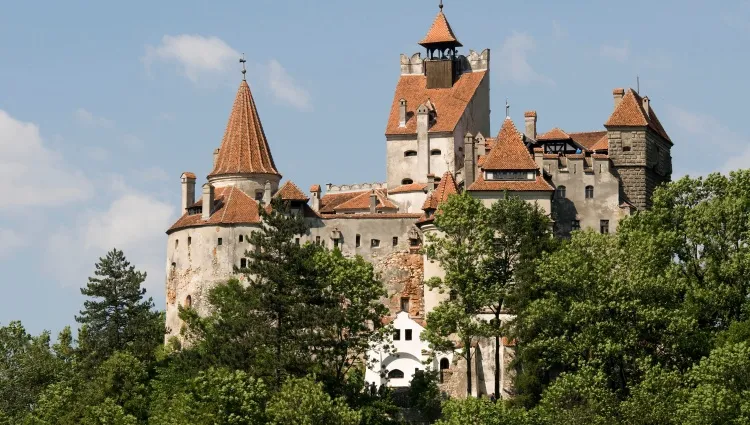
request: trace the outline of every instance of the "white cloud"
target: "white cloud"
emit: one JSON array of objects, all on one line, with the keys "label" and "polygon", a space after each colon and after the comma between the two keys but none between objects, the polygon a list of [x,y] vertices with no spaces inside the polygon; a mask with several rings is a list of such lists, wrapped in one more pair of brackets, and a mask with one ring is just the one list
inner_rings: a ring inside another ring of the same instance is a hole
[{"label": "white cloud", "polygon": [[87,110],[83,108],[79,108],[75,110],[74,114],[79,123],[87,127],[92,127],[110,128],[114,126],[114,122],[106,118],[97,116]]},{"label": "white cloud", "polygon": [[[712,171],[719,171],[724,173],[741,168],[750,168],[750,138],[734,131],[722,123],[715,117],[670,105],[666,108],[667,118],[673,122],[666,127],[675,129],[671,137],[679,143],[678,149],[682,152],[689,153],[689,157],[683,162],[696,161],[696,163],[683,164],[681,168],[689,168],[692,174],[702,175]],[[677,170],[676,177],[688,172]]]},{"label": "white cloud", "polygon": [[600,55],[604,58],[616,61],[622,63],[628,60],[630,53],[630,42],[626,39],[621,46],[607,45],[602,45],[600,48]]},{"label": "white cloud", "polygon": [[16,120],[4,111],[0,109],[0,179],[3,183],[3,202],[0,202],[0,211],[32,206],[56,206],[85,199],[91,196],[93,186],[80,170],[74,170],[64,161],[60,154],[46,147],[40,134],[39,129],[35,124]]},{"label": "white cloud", "polygon": [[535,71],[529,62],[528,56],[535,48],[535,41],[531,36],[525,33],[515,32],[505,40],[499,52],[500,59],[494,63],[500,63],[500,78],[504,80],[522,84],[528,84],[537,82],[551,85],[555,84],[553,80],[546,76],[542,75]]},{"label": "white cloud", "polygon": [[175,218],[176,208],[148,194],[120,186],[113,191],[120,192],[106,208],[82,210],[75,225],[61,227],[49,237],[46,254],[50,260],[46,264],[47,272],[59,275],[63,284],[69,286],[83,286],[87,277],[93,274],[95,262],[113,248],[122,249],[129,260],[137,269],[148,272],[146,285],[149,289],[149,294],[161,298],[165,273],[165,231]]},{"label": "white cloud", "polygon": [[0,258],[4,257],[12,253],[16,250],[23,247],[28,245],[28,240],[23,237],[20,233],[12,229],[8,229],[0,228]]},{"label": "white cloud", "polygon": [[273,59],[267,64],[267,69],[269,81],[269,85],[275,97],[281,102],[302,110],[309,110],[311,107],[311,101],[309,93],[305,89],[298,85],[281,64],[277,60]]},{"label": "white cloud", "polygon": [[165,35],[158,46],[146,46],[146,52],[142,59],[148,71],[154,62],[173,63],[177,65],[180,72],[187,78],[193,82],[197,82],[202,75],[213,74],[224,72],[235,62],[239,60],[240,54],[217,36],[207,37],[199,35],[182,34],[177,36]]}]

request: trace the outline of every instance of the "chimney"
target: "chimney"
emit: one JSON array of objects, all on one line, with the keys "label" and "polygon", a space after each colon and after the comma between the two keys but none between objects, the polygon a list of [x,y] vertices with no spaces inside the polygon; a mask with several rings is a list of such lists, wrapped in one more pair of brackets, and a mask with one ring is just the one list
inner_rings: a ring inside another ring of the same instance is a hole
[{"label": "chimney", "polygon": [[406,127],[407,106],[407,102],[404,98],[400,99],[399,114],[399,127],[402,128]]},{"label": "chimney", "polygon": [[181,177],[182,189],[182,200],[181,205],[183,214],[187,208],[191,206],[195,203],[195,186],[196,178],[194,173],[188,172],[184,172]]},{"label": "chimney", "polygon": [[219,148],[218,148],[214,150],[213,155],[213,166],[215,169],[217,161],[220,150]]},{"label": "chimney", "polygon": [[262,200],[263,204],[266,205],[270,205],[271,201],[271,185],[270,181],[266,181],[264,188],[264,194]]},{"label": "chimney", "polygon": [[616,109],[619,105],[623,98],[625,92],[623,88],[617,88],[613,90],[614,104],[614,108]]},{"label": "chimney", "polygon": [[649,117],[650,112],[650,99],[646,96],[645,96],[642,98],[643,108],[647,117]]},{"label": "chimney", "polygon": [[481,175],[481,170],[479,166],[479,158],[486,155],[486,140],[480,131],[475,138],[474,148],[475,146],[474,158],[476,158],[475,168],[475,180],[477,175]]},{"label": "chimney", "polygon": [[214,192],[214,188],[211,184],[207,183],[203,185],[202,192],[202,219],[207,220],[209,219],[213,210],[214,198],[215,200]]},{"label": "chimney", "polygon": [[476,159],[474,139],[473,135],[471,133],[467,133],[464,140],[464,187],[467,188],[475,181],[475,159]]},{"label": "chimney", "polygon": [[429,109],[426,104],[421,104],[417,109],[417,153],[417,168],[416,172],[420,179],[424,178],[428,174],[430,173],[430,163],[429,130],[429,116],[430,114]]},{"label": "chimney", "polygon": [[527,111],[524,113],[525,121],[525,133],[527,137],[531,139],[536,140],[537,134],[536,127],[537,119],[537,115],[536,111]]},{"label": "chimney", "polygon": [[320,204],[321,186],[316,184],[310,187],[312,204],[311,207],[314,211],[318,212],[320,208]]},{"label": "chimney", "polygon": [[427,188],[428,192],[433,192],[436,188],[435,179],[435,175],[431,173],[427,175],[427,179],[428,183],[427,184]]},{"label": "chimney", "polygon": [[376,213],[377,201],[377,196],[374,190],[373,190],[370,195],[370,211],[371,215]]}]

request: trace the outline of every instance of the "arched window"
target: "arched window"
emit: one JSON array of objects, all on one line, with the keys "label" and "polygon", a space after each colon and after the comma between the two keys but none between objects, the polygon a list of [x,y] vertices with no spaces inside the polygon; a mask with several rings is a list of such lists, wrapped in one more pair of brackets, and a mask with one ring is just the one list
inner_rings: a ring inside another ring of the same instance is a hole
[{"label": "arched window", "polygon": [[391,379],[402,379],[404,378],[404,374],[401,370],[395,369],[388,372],[388,378]]},{"label": "arched window", "polygon": [[444,376],[443,371],[449,369],[450,365],[450,361],[446,358],[442,358],[440,361],[439,367],[440,373],[440,383],[444,383]]},{"label": "arched window", "polygon": [[564,186],[558,186],[557,191],[557,195],[559,199],[565,199],[566,197],[566,187]]},{"label": "arched window", "polygon": [[436,156],[441,155],[441,150],[439,149],[434,149],[429,153],[433,156]]},{"label": "arched window", "polygon": [[406,179],[402,179],[402,185],[406,185],[413,184],[413,180],[408,178],[404,178]]},{"label": "arched window", "polygon": [[594,187],[589,185],[585,187],[585,198],[588,199],[593,199],[594,197]]},{"label": "arched window", "polygon": [[404,152],[404,157],[412,157],[417,156],[417,152],[413,150],[408,150]]},{"label": "arched window", "polygon": [[188,295],[185,300],[184,305],[185,308],[191,308],[192,306],[192,299],[191,295]]}]

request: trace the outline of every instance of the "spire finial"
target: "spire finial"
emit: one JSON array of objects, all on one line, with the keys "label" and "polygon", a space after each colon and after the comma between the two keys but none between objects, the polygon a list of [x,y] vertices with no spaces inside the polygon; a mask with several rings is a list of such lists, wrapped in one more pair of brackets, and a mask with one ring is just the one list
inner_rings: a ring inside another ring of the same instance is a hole
[{"label": "spire finial", "polygon": [[507,98],[506,99],[506,104],[505,102],[506,110],[506,118],[509,118],[509,115],[510,105]]},{"label": "spire finial", "polygon": [[244,57],[244,53],[242,53],[242,58],[239,59],[239,61],[242,65],[242,71],[241,71],[243,75],[243,81],[247,80],[246,79],[246,69],[245,65],[246,61]]},{"label": "spire finial", "polygon": [[443,6],[444,8],[443,3],[443,2],[444,1],[440,0],[439,7],[442,12]]}]

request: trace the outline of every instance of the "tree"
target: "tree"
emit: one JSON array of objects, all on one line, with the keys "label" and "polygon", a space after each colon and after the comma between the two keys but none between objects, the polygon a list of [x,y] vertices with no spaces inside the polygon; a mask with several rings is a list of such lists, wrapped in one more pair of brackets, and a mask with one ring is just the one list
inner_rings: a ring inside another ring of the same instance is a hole
[{"label": "tree", "polygon": [[602,373],[592,368],[585,367],[574,373],[564,373],[546,390],[539,405],[534,412],[538,424],[549,425],[566,424],[573,425],[609,425],[619,423],[618,400],[614,393],[610,391],[606,383],[607,377]]},{"label": "tree", "polygon": [[152,310],[154,306],[152,298],[144,299],[146,289],[141,287],[147,274],[137,271],[127,260],[122,250],[113,249],[95,265],[95,277],[90,277],[86,287],[80,290],[83,295],[90,298],[84,302],[84,308],[76,319],[85,328],[85,332],[79,336],[80,347],[94,364],[98,364],[116,351],[128,351],[142,359],[151,358],[156,347],[163,343],[164,325],[161,314]]},{"label": "tree", "polygon": [[[490,251],[493,237],[491,229],[487,225],[488,211],[479,200],[473,198],[466,192],[459,195],[452,195],[441,205],[434,222],[439,234],[428,233],[426,251],[428,258],[432,261],[438,261],[444,271],[444,278],[433,278],[426,282],[427,286],[450,292],[452,296],[438,305],[427,317],[427,325],[423,336],[429,343],[434,352],[444,352],[455,351],[457,355],[465,359],[467,364],[467,394],[472,395],[472,347],[476,338],[486,334],[486,324],[480,321],[476,317],[486,305],[487,297],[483,262]],[[459,341],[453,340],[454,334]]]},{"label": "tree", "polygon": [[438,375],[436,371],[429,370],[425,371],[419,370],[415,372],[409,388],[409,398],[411,406],[417,408],[427,420],[431,423],[440,418],[441,414],[441,405],[442,397],[438,385]]},{"label": "tree", "polygon": [[310,425],[326,424],[357,425],[361,422],[359,413],[349,408],[343,398],[332,400],[329,395],[324,392],[322,384],[315,382],[308,378],[289,378],[278,393],[274,395],[268,405],[267,412],[270,425],[285,425],[289,424]]},{"label": "tree", "polygon": [[500,401],[493,403],[487,398],[469,398],[463,400],[453,399],[449,400],[444,403],[442,408],[443,416],[435,425],[462,425],[471,424],[494,425],[530,425],[533,423],[526,412],[521,409],[514,409],[510,408]]},{"label": "tree", "polygon": [[545,253],[553,250],[556,244],[550,229],[551,222],[544,212],[539,206],[506,194],[504,198],[494,203],[489,210],[488,224],[494,234],[493,248],[483,263],[483,274],[488,306],[494,315],[494,319],[491,323],[491,332],[495,340],[495,381],[494,392],[499,398],[501,394],[500,383],[501,370],[500,357],[500,341],[502,333],[501,313],[513,313],[509,298],[517,284],[523,287],[530,281],[534,279],[535,261]]}]

